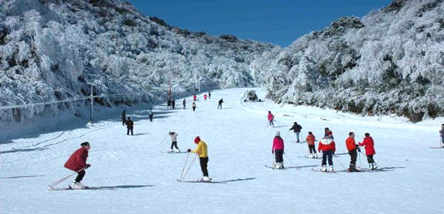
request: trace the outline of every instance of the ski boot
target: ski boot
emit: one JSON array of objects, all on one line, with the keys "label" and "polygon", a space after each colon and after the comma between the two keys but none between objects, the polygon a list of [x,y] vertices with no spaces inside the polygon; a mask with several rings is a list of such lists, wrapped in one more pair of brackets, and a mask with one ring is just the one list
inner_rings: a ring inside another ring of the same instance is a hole
[{"label": "ski boot", "polygon": [[321,170],[321,172],[327,172],[327,169],[325,165],[322,165]]},{"label": "ski boot", "polygon": [[207,177],[209,176],[205,176],[200,180],[203,182],[211,182],[211,178]]},{"label": "ski boot", "polygon": [[330,173],[331,172],[334,172],[334,168],[332,164],[329,168]]},{"label": "ski boot", "polygon": [[86,189],[87,187],[80,182],[75,182],[75,181],[68,187],[71,189]]}]

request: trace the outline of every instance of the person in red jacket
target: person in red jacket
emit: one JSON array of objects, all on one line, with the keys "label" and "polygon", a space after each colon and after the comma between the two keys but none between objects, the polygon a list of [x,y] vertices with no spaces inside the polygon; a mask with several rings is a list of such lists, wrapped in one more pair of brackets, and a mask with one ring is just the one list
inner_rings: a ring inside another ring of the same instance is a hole
[{"label": "person in red jacket", "polygon": [[284,168],[283,162],[284,146],[284,140],[281,138],[280,133],[278,130],[273,140],[272,152],[275,156],[275,161],[273,165],[273,168],[282,169]]},{"label": "person in red jacket", "polygon": [[316,139],[312,132],[310,132],[312,131],[308,132],[308,137],[307,135],[306,140],[309,150],[309,151],[311,158],[317,158],[316,148],[315,147],[315,143]]},{"label": "person in red jacket", "polygon": [[373,170],[377,168],[377,166],[375,162],[373,157],[376,153],[374,147],[374,141],[370,135],[369,133],[365,133],[365,135],[364,139],[362,143],[359,143],[359,146],[364,146],[365,148],[367,159],[369,164],[369,168]]},{"label": "person in red jacket", "polygon": [[324,137],[319,141],[318,150],[320,152],[322,151],[323,154],[322,159],[322,166],[321,171],[326,172],[327,172],[326,163],[327,165],[327,160],[328,158],[328,163],[330,167],[330,171],[334,172],[333,161],[333,155],[336,149],[334,140],[330,137]]},{"label": "person in red jacket", "polygon": [[90,144],[87,142],[85,142],[81,144],[81,148],[75,151],[64,165],[65,168],[69,169],[78,173],[78,174],[74,181],[72,185],[70,185],[70,188],[77,189],[82,189],[87,188],[81,182],[83,179],[85,175],[85,169],[89,168],[90,164],[86,163],[88,156],[88,152],[90,149]]},{"label": "person in red jacket", "polygon": [[358,146],[355,141],[355,135],[352,131],[351,133],[350,131],[349,136],[346,140],[346,146],[349,153],[351,159],[350,161],[350,165],[348,171],[351,172],[357,172],[360,170],[356,169],[356,163],[358,151],[360,152],[360,150]]},{"label": "person in red jacket", "polygon": [[275,127],[274,126],[274,115],[270,112],[272,111],[268,111],[267,120],[268,118],[269,126]]}]

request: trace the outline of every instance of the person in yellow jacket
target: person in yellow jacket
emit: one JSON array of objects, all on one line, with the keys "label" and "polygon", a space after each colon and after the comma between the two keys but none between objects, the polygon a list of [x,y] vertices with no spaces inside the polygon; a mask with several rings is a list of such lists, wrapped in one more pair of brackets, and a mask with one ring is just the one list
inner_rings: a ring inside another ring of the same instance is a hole
[{"label": "person in yellow jacket", "polygon": [[188,152],[196,153],[199,157],[200,161],[201,170],[203,174],[202,182],[203,181],[204,181],[208,182],[212,180],[208,177],[208,171],[207,167],[209,159],[208,160],[208,155],[207,144],[203,141],[201,140],[199,136],[197,136],[194,140],[195,144],[197,144],[197,148],[194,150],[188,149]]}]

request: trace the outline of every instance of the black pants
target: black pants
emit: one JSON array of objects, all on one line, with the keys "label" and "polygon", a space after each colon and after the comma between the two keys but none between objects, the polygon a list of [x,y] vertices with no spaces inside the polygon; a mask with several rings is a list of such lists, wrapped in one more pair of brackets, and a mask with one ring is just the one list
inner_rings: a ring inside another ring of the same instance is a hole
[{"label": "black pants", "polygon": [[222,109],[222,104],[218,104],[217,109]]},{"label": "black pants", "polygon": [[313,145],[308,145],[310,154],[312,154],[312,153],[316,154],[316,151],[314,143]]},{"label": "black pants", "polygon": [[283,155],[284,151],[282,150],[276,150],[274,151],[275,155],[275,162],[278,163],[282,163],[283,161]]},{"label": "black pants", "polygon": [[356,168],[357,154],[357,153],[356,149],[349,151],[350,159],[351,157],[350,162],[350,168]]},{"label": "black pants", "polygon": [[200,160],[201,172],[202,170],[203,176],[208,176],[208,170],[207,168],[209,160],[208,157],[204,158],[201,157]]},{"label": "black pants", "polygon": [[171,150],[174,148],[176,148],[178,151],[179,149],[177,145],[177,141],[173,141],[171,145]]},{"label": "black pants", "polygon": [[80,172],[79,170],[77,177],[75,178],[75,182],[81,182],[82,181],[84,177],[86,172],[84,171],[86,170],[81,170]]},{"label": "black pants", "polygon": [[133,134],[133,127],[129,128],[127,128],[127,135],[130,135],[130,132],[132,136]]},{"label": "black pants", "polygon": [[196,109],[196,107],[192,107],[193,111],[193,113]]},{"label": "black pants", "polygon": [[367,155],[368,164],[369,162],[370,164],[375,162],[373,158],[373,155]]},{"label": "black pants", "polygon": [[329,150],[327,151],[323,151],[322,161],[322,165],[326,165],[327,163],[327,158],[328,160],[328,164],[331,166],[333,166],[333,151]]}]

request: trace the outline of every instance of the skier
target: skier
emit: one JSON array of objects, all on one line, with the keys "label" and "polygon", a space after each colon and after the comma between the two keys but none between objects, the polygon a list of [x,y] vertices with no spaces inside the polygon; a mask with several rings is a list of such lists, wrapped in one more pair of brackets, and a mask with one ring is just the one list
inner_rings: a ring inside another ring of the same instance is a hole
[{"label": "skier", "polygon": [[444,124],[443,125],[442,123],[440,132],[441,140],[441,147],[444,147]]},{"label": "skier", "polygon": [[153,122],[154,115],[152,111],[150,111],[148,115],[149,117],[150,122]]},{"label": "skier", "polygon": [[180,152],[180,151],[177,144],[177,138],[178,134],[175,132],[171,131],[170,130],[169,135],[171,138],[171,143],[172,141],[171,145],[170,152],[174,152],[173,148],[174,149],[175,147],[176,151],[176,152]]},{"label": "skier", "polygon": [[290,131],[293,130],[296,135],[297,139],[297,143],[300,143],[300,133],[302,128],[301,124],[300,126],[297,122],[294,122],[293,126],[289,129]]},{"label": "skier", "polygon": [[333,134],[333,133],[327,126],[324,130],[324,137],[332,137],[330,138],[334,139]]},{"label": "skier", "polygon": [[207,94],[204,94],[204,99],[206,102],[207,98]]},{"label": "skier", "polygon": [[359,143],[359,146],[364,146],[365,148],[367,159],[369,164],[369,168],[374,171],[377,167],[373,157],[376,153],[374,147],[374,141],[370,135],[369,133],[365,133],[365,135],[364,139],[362,143]]},{"label": "skier", "polygon": [[168,98],[167,105],[168,108],[166,109],[171,109],[171,103],[172,105],[171,100],[171,99]]},{"label": "skier", "polygon": [[91,165],[87,163],[86,163],[88,156],[88,152],[90,149],[90,145],[88,142],[84,142],[82,143],[81,144],[81,148],[75,151],[70,157],[64,165],[64,167],[73,171],[77,172],[77,176],[73,182],[69,187],[69,188],[74,189],[83,189],[88,188],[81,183],[85,175],[85,169],[89,168]]},{"label": "skier", "polygon": [[126,122],[127,130],[127,135],[130,135],[130,132],[132,136],[133,135],[133,131],[134,123],[131,119],[132,118],[128,117]]},{"label": "skier", "polygon": [[172,99],[171,103],[173,111],[175,108],[175,99]]},{"label": "skier", "polygon": [[197,107],[195,102],[192,103],[192,107],[193,113],[196,109],[196,107]]},{"label": "skier", "polygon": [[316,148],[315,147],[315,143],[316,139],[312,132],[310,132],[312,131],[308,132],[308,134],[306,138],[306,142],[307,142],[311,158],[317,158]]},{"label": "skier", "polygon": [[125,126],[126,122],[126,110],[123,110],[121,115],[122,125]]},{"label": "skier", "polygon": [[222,105],[224,102],[222,97],[218,102],[217,110],[218,109],[222,109]]},{"label": "skier", "polygon": [[208,94],[208,98],[211,99],[211,91],[209,89]]},{"label": "skier", "polygon": [[206,182],[210,182],[211,180],[211,178],[209,178],[207,166],[208,166],[208,160],[209,162],[207,144],[203,141],[201,140],[199,136],[198,136],[194,139],[194,143],[197,144],[197,148],[194,150],[189,149],[186,151],[194,153],[198,155],[200,160],[200,164],[201,170],[203,174],[203,178],[200,180]]},{"label": "skier", "polygon": [[350,156],[350,165],[348,171],[351,172],[357,172],[360,171],[356,168],[357,152],[361,152],[359,147],[358,146],[355,141],[355,135],[352,131],[351,133],[350,131],[349,136],[346,140],[346,145],[348,152]]},{"label": "skier", "polygon": [[270,112],[272,111],[268,111],[268,115],[267,118],[269,123],[269,127],[270,126],[274,127],[274,115]]},{"label": "skier", "polygon": [[322,156],[322,166],[321,171],[326,172],[327,172],[327,166],[326,168],[327,163],[327,159],[328,159],[328,163],[330,167],[329,171],[334,172],[333,161],[333,155],[336,149],[335,147],[335,143],[332,137],[324,137],[319,141],[318,150],[320,153],[322,150],[323,155]]},{"label": "skier", "polygon": [[284,168],[283,162],[284,146],[284,140],[281,138],[280,133],[278,130],[273,140],[272,153],[273,154],[275,155],[275,161],[273,164],[273,168],[282,169]]},{"label": "skier", "polygon": [[193,101],[197,101],[197,96],[195,95],[193,95]]},{"label": "skier", "polygon": [[186,109],[186,99],[183,99],[182,105],[183,103],[183,109]]}]

